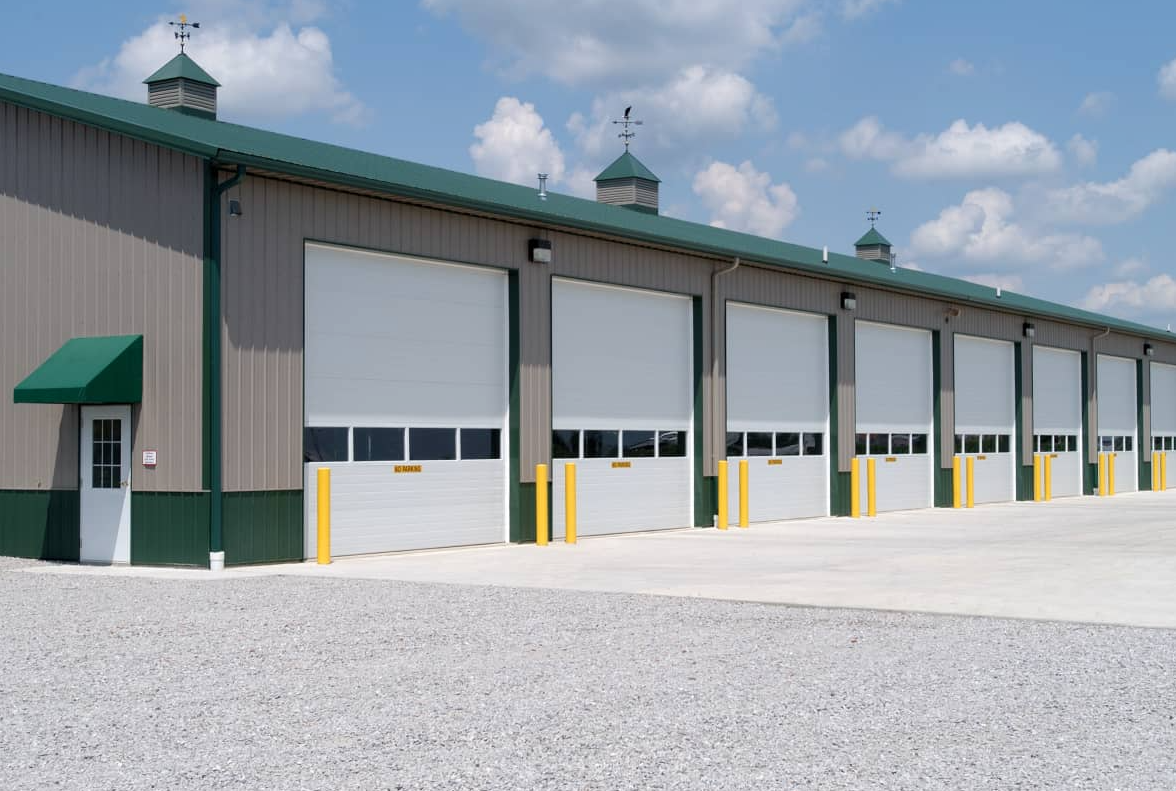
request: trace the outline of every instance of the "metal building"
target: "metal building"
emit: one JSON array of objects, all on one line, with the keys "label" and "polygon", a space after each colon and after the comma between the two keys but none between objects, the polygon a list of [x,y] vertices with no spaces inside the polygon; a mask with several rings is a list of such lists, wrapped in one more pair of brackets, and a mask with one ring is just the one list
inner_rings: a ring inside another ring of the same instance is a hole
[{"label": "metal building", "polygon": [[299,560],[317,551],[311,523],[318,467],[332,469],[333,550],[337,555],[534,539],[536,464],[551,464],[554,534],[562,532],[563,464],[576,463],[581,534],[713,524],[719,461],[748,461],[751,521],[849,514],[853,460],[875,460],[878,510],[952,505],[954,458],[974,458],[976,502],[1033,498],[1035,456],[1050,456],[1055,496],[1096,492],[1100,450],[1111,454],[1118,491],[1152,486],[1152,452],[1172,452],[1176,428],[1176,343],[1170,334],[1145,326],[890,264],[886,239],[872,229],[852,257],[677,220],[657,214],[658,179],[628,151],[598,178],[599,201],[588,201],[216,121],[215,81],[182,55],[149,82],[154,107],[3,75],[0,86],[0,447],[0,554],[89,561],[206,566]]}]

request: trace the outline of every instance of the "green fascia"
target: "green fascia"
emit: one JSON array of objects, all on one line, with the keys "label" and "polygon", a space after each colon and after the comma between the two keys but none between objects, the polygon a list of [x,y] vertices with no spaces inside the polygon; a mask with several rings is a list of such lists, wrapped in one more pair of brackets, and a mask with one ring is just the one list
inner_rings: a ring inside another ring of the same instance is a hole
[{"label": "green fascia", "polygon": [[207,567],[209,563],[209,538],[208,527],[210,496],[208,492],[148,492],[131,491],[131,565]]},{"label": "green fascia", "polygon": [[142,401],[143,363],[143,335],[125,335],[74,338],[68,341],[14,388],[14,402],[33,404],[134,404]]},{"label": "green fascia", "polygon": [[149,84],[177,79],[183,79],[215,87],[222,87],[219,83],[203,69],[190,57],[184,53],[180,53],[142,82],[145,84]]},{"label": "green fascia", "polygon": [[1144,436],[1143,406],[1144,402],[1143,371],[1144,361],[1136,359],[1137,428],[1137,438],[1136,442],[1138,470],[1138,491],[1152,491],[1152,473],[1151,452],[1152,444],[1149,437]]},{"label": "green fascia", "polygon": [[80,498],[78,490],[0,490],[0,556],[18,557],[46,560],[78,562],[80,541]]},{"label": "green fascia", "polygon": [[236,565],[293,562],[301,562],[304,558],[304,492],[298,490],[244,491],[223,493],[224,509],[223,517],[225,565]]},{"label": "green fascia", "polygon": [[197,108],[185,106],[169,107],[169,111],[209,120],[216,120],[215,113]]},{"label": "green fascia", "polygon": [[629,204],[616,204],[621,208],[645,214],[658,215],[658,209],[655,208],[634,203]]}]

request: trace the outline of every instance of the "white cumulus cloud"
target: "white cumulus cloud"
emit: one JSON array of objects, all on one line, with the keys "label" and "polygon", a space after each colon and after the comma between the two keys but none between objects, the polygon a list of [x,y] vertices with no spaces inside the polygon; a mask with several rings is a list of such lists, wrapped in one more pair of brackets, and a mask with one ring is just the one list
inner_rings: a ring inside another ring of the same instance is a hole
[{"label": "white cumulus cloud", "polygon": [[1162,67],[1158,73],[1157,78],[1160,94],[1164,97],[1168,99],[1176,100],[1176,58]]},{"label": "white cumulus cloud", "polygon": [[1132,320],[1160,322],[1161,318],[1170,320],[1176,312],[1176,279],[1165,273],[1151,278],[1145,282],[1130,280],[1094,285],[1080,303],[1081,308],[1108,313]]},{"label": "white cumulus cloud", "polygon": [[939,260],[952,267],[971,266],[980,263],[998,270],[1014,269],[1027,265],[1040,265],[1056,271],[1073,270],[1097,263],[1105,258],[1101,243],[1092,237],[1076,234],[1031,231],[1016,221],[1014,201],[1010,194],[997,187],[968,192],[960,204],[945,208],[937,218],[916,228],[911,237],[912,252],[916,255]]},{"label": "white cumulus cloud", "polygon": [[520,184],[538,186],[537,173],[548,173],[550,186],[556,186],[564,179],[566,168],[565,158],[556,140],[533,105],[508,96],[497,100],[492,118],[474,127],[475,142],[470,146],[469,151],[477,173],[488,177]]},{"label": "white cumulus cloud", "polygon": [[1132,164],[1127,174],[1123,178],[1110,182],[1088,182],[1050,190],[1045,193],[1043,208],[1044,214],[1055,222],[1094,224],[1111,224],[1123,222],[1139,215],[1160,199],[1176,185],[1176,152],[1165,149],[1158,149]]},{"label": "white cumulus cloud", "polygon": [[1110,109],[1114,102],[1114,94],[1104,91],[1090,93],[1085,96],[1079,107],[1079,113],[1087,116],[1098,117],[1103,115]]},{"label": "white cumulus cloud", "polygon": [[1010,122],[992,129],[979,122],[972,127],[963,119],[954,122],[944,131],[936,135],[922,134],[910,139],[884,128],[878,118],[865,117],[839,137],[843,153],[853,159],[873,159],[891,162],[894,173],[904,177],[918,179],[1031,176],[1054,172],[1061,166],[1061,154],[1048,138],[1019,122]]},{"label": "white cumulus cloud", "polygon": [[1096,162],[1098,154],[1098,145],[1097,141],[1090,140],[1079,134],[1074,134],[1067,143],[1067,149],[1075,161],[1082,166],[1088,166],[1092,165]]},{"label": "white cumulus cloud", "polygon": [[[298,116],[314,112],[327,113],[334,121],[356,125],[366,123],[371,111],[345,87],[336,72],[330,39],[320,28],[308,25],[295,28],[288,20],[271,23],[260,14],[246,14],[231,23],[210,22],[193,35],[187,52],[222,85],[218,93],[218,116],[237,120],[266,119]],[[123,43],[116,55],[79,71],[71,82],[75,87],[137,101],[146,101],[146,88],[141,82],[177,53],[173,31],[163,18]],[[314,14],[297,3],[290,10],[290,18],[299,20]],[[265,26],[260,28],[246,26],[245,20]]]},{"label": "white cumulus cloud", "polygon": [[716,161],[695,175],[692,189],[711,213],[710,225],[771,237],[777,236],[794,221],[799,212],[798,198],[787,183],[773,184],[768,173],[758,171],[750,161],[745,161],[738,166]]},{"label": "white cumulus cloud", "polygon": [[898,0],[842,0],[841,5],[841,12],[843,17],[849,20],[857,19],[872,13],[880,9],[886,5],[898,2]]},{"label": "white cumulus cloud", "polygon": [[967,60],[962,58],[957,58],[950,63],[948,68],[951,73],[958,76],[972,76],[975,72],[975,68],[974,64]]}]

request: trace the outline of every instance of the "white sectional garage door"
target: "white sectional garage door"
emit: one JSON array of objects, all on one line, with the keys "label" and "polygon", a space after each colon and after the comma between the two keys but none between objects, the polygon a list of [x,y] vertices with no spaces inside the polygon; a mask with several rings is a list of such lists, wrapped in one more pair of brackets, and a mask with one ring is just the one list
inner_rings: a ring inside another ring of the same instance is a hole
[{"label": "white sectional garage door", "polygon": [[692,474],[693,356],[692,309],[690,297],[555,278],[552,283],[552,320],[553,536],[564,536],[565,464],[577,464],[577,528],[580,536],[692,526],[693,478]]},{"label": "white sectional garage door", "polygon": [[1051,497],[1081,496],[1083,490],[1083,469],[1082,454],[1084,435],[1082,415],[1081,356],[1079,352],[1040,346],[1033,346],[1033,416],[1034,452],[1051,456]]},{"label": "white sectional garage door", "polygon": [[955,335],[955,451],[957,455],[974,458],[974,502],[979,503],[1005,502],[1015,500],[1015,409],[1014,348],[1012,343],[960,335]]},{"label": "white sectional garage door", "polygon": [[316,554],[317,469],[331,469],[332,555],[343,555],[506,541],[507,534],[507,325],[507,277],[499,271],[308,243],[305,249],[305,556]]},{"label": "white sectional garage door", "polygon": [[1176,366],[1159,363],[1151,363],[1151,403],[1153,450],[1166,454],[1169,473],[1168,488],[1176,488]]},{"label": "white sectional garage door", "polygon": [[1115,466],[1115,492],[1138,491],[1137,395],[1136,384],[1136,360],[1105,355],[1097,355],[1097,402],[1098,444],[1100,451],[1114,453],[1113,462]]},{"label": "white sectional garage door", "polygon": [[729,463],[729,512],[734,522],[739,512],[739,460],[748,460],[749,498],[749,519],[754,522],[829,515],[829,407],[828,326],[824,316],[731,303],[727,307],[726,341],[727,355],[727,456]]},{"label": "white sectional garage door", "polygon": [[861,491],[863,512],[866,504],[866,458],[875,457],[877,470],[876,497],[879,512],[931,507],[933,503],[933,449],[931,443],[933,423],[932,372],[932,345],[930,331],[857,321],[855,325],[856,409],[856,455],[862,458]]}]

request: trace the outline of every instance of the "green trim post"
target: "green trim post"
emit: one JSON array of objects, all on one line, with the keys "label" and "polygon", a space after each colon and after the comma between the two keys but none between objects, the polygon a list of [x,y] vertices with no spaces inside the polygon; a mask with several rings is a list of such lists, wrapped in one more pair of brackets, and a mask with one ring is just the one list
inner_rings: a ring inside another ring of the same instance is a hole
[{"label": "green trim post", "polygon": [[205,411],[204,472],[210,494],[209,525],[209,552],[223,554],[223,491],[222,468],[223,464],[222,409],[221,278],[222,269],[221,252],[221,198],[228,190],[241,182],[246,176],[246,167],[238,164],[236,175],[224,182],[218,182],[218,167],[210,159],[206,164],[205,188],[206,200],[205,208],[204,301],[204,399],[202,405]]},{"label": "green trim post", "polygon": [[828,388],[829,430],[828,452],[829,456],[829,476],[830,516],[846,516],[850,514],[848,473],[840,473],[839,468],[839,416],[837,390],[838,386],[838,315],[829,315],[827,320],[828,336],[828,350],[829,384]]},{"label": "green trim post", "polygon": [[942,387],[941,332],[933,329],[932,336],[933,426],[930,441],[933,446],[933,502],[935,507],[951,508],[953,499],[952,471],[942,469],[942,407],[941,403]]},{"label": "green trim post", "polygon": [[1137,440],[1136,444],[1138,471],[1138,491],[1152,491],[1152,465],[1151,461],[1152,445],[1150,438],[1144,435],[1143,407],[1144,401],[1143,372],[1144,360],[1136,359],[1136,386],[1137,402],[1136,406],[1137,418]]},{"label": "green trim post", "polygon": [[707,427],[704,409],[704,379],[705,363],[703,351],[704,327],[704,314],[701,296],[692,296],[693,374],[693,395],[694,429],[693,433],[694,477],[694,525],[698,527],[711,527],[716,497],[714,490],[714,477],[706,477],[704,433]]},{"label": "green trim post", "polygon": [[1014,447],[1015,459],[1015,500],[1020,501],[1027,501],[1032,499],[1032,466],[1025,466],[1022,461],[1024,457],[1024,421],[1023,398],[1024,386],[1022,365],[1024,352],[1022,342],[1014,342],[1014,371],[1015,427]]},{"label": "green trim post", "polygon": [[[521,435],[520,388],[521,348],[519,281],[519,271],[511,270],[508,274],[508,373],[509,393],[508,397],[509,477],[509,541],[518,543],[527,540],[523,522],[520,452]],[[534,521],[533,513],[529,523],[533,534]],[[532,534],[530,540],[535,540]]]},{"label": "green trim post", "polygon": [[1094,494],[1098,471],[1096,463],[1092,465],[1090,451],[1091,439],[1097,437],[1097,427],[1092,437],[1090,433],[1089,396],[1090,391],[1088,363],[1088,352],[1081,351],[1081,403],[1083,434],[1082,450],[1083,462],[1083,492],[1086,496]]}]

